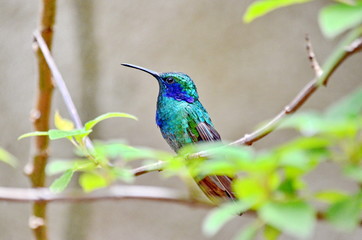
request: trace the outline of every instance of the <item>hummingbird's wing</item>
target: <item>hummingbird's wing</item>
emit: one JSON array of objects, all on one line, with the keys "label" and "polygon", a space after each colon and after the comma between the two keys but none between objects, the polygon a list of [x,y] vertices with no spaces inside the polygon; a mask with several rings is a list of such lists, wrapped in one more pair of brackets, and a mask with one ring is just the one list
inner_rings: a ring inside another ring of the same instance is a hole
[{"label": "hummingbird's wing", "polygon": [[[200,180],[196,180],[198,184],[205,194],[211,199],[218,202],[223,199],[225,200],[236,199],[231,187],[232,180],[229,176],[214,175],[210,176],[206,176]],[[197,134],[192,134],[192,138],[194,142],[205,141],[220,141],[221,137],[214,127],[208,123],[203,121],[196,123],[198,119],[192,118],[188,118],[192,121],[196,121],[189,125],[196,125],[195,127]],[[195,114],[190,115],[195,117]]]},{"label": "hummingbird's wing", "polygon": [[207,123],[203,122],[200,122],[196,127],[196,129],[199,134],[199,139],[202,141],[220,141],[221,139],[221,138],[218,132],[212,126]]}]

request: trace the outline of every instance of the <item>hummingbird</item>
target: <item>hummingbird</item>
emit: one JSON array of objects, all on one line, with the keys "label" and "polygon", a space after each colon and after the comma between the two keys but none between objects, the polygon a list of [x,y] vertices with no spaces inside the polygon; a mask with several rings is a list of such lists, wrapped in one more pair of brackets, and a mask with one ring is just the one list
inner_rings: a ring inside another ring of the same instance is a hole
[{"label": "hummingbird", "polygon": [[[208,113],[199,100],[199,97],[196,86],[191,78],[186,74],[179,72],[166,72],[160,73],[132,64],[124,63],[121,65],[143,71],[153,76],[158,81],[159,87],[159,92],[157,100],[156,123],[160,130],[163,137],[172,149],[176,152],[183,147],[189,144],[194,144],[200,142],[221,141],[220,135],[215,129]],[[214,202],[219,202],[231,200],[235,200],[236,198],[231,188],[232,178],[228,176],[222,176],[214,175],[212,176],[207,176],[201,179],[195,179],[196,182],[207,197]]]}]

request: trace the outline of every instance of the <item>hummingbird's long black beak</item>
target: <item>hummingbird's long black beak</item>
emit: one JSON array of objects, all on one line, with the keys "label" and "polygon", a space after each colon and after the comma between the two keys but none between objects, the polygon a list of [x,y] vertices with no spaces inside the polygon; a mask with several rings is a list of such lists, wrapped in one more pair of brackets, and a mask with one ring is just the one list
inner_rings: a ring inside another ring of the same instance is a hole
[{"label": "hummingbird's long black beak", "polygon": [[156,72],[142,67],[136,65],[125,63],[120,64],[127,67],[129,67],[134,68],[145,72],[150,74],[156,78],[157,79],[161,78],[160,77],[159,73]]}]

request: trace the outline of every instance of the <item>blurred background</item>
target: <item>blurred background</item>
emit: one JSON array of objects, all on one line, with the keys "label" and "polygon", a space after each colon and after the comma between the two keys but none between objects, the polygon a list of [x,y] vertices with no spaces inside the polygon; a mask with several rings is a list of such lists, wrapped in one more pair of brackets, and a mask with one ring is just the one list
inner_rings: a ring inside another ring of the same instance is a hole
[{"label": "blurred background", "polygon": [[[272,117],[282,109],[314,75],[307,58],[304,35],[309,34],[319,61],[323,62],[339,40],[326,40],[319,30],[317,16],[319,9],[329,1],[318,1],[277,10],[247,25],[242,22],[242,17],[251,1],[231,0],[226,1],[192,0],[155,1],[139,0],[107,1],[83,0],[64,0],[58,2],[53,49],[53,54],[83,120],[88,120],[100,114],[115,111],[126,112],[137,116],[139,121],[124,119],[111,119],[100,124],[91,137],[98,139],[125,139],[131,145],[149,147],[171,151],[162,138],[154,122],[158,86],[155,80],[145,73],[120,66],[122,62],[132,63],[158,71],[179,71],[187,73],[194,79],[203,103],[222,137],[227,141],[233,141],[252,131],[258,124]],[[0,146],[14,154],[21,161],[17,169],[0,164],[0,186],[28,187],[29,183],[22,170],[29,158],[30,140],[16,141],[18,136],[33,129],[28,116],[34,104],[36,93],[36,62],[32,49],[32,34],[38,23],[40,2],[13,0],[1,1],[0,16],[0,96],[1,126]],[[201,225],[207,210],[166,203],[127,200],[80,204],[58,203],[50,204],[48,213],[50,238],[55,240],[70,239],[159,239],[207,239],[201,233]],[[327,88],[320,89],[302,109],[322,110],[360,85],[362,54],[357,54],[346,61],[333,76]],[[0,202],[0,240],[29,240],[33,235],[27,227],[31,204],[24,204]],[[348,183],[338,179],[338,170],[328,164],[324,164],[307,179],[317,189],[327,186],[350,187]],[[338,232],[326,224],[320,223],[311,239],[361,239],[362,230],[351,233]],[[137,178],[136,184],[144,184],[171,187],[186,191],[181,179],[174,178],[163,180],[158,173],[151,173]],[[281,131],[272,134],[254,145],[258,149],[267,148],[292,138],[294,133]],[[51,143],[50,154],[53,158],[68,158],[73,156],[72,147],[68,142],[60,140]],[[233,221],[213,239],[230,239],[245,224],[250,220],[247,215]],[[59,94],[56,90],[54,96],[54,110],[59,109],[64,118],[68,116]],[[281,239],[290,239],[287,235]]]}]

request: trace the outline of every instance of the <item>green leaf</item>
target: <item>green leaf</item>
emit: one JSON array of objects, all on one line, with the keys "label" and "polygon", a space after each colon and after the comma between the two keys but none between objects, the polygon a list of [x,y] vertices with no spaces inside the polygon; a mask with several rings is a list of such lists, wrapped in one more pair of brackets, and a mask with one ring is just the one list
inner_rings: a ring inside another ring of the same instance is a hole
[{"label": "green leaf", "polygon": [[129,183],[133,181],[135,177],[133,173],[130,170],[122,168],[113,168],[112,171],[117,178],[118,179],[122,180]]},{"label": "green leaf", "polygon": [[79,179],[79,183],[85,192],[90,192],[97,189],[105,187],[109,184],[108,183],[105,178],[101,175],[96,173],[87,172],[82,174],[81,175]]},{"label": "green leaf", "polygon": [[275,202],[269,202],[262,206],[259,212],[261,218],[268,224],[282,231],[293,235],[297,237],[307,237],[311,234],[314,227],[315,221],[315,214],[314,210],[310,205],[303,201],[297,200],[299,201]]},{"label": "green leaf", "polygon": [[357,194],[337,202],[332,205],[327,209],[326,216],[328,220],[338,228],[342,230],[350,231],[357,227],[359,224],[361,213],[361,208],[362,198],[361,194]]},{"label": "green leaf", "polygon": [[340,201],[347,198],[347,196],[345,193],[334,190],[325,190],[327,191],[322,191],[315,194],[316,199],[320,200],[321,201],[326,202],[331,204],[332,203],[336,203],[334,202]]},{"label": "green leaf", "polygon": [[260,227],[260,226],[259,222],[254,222],[248,225],[244,228],[242,230],[234,239],[235,240],[252,240],[256,238],[257,232]]},{"label": "green leaf", "polygon": [[350,165],[346,165],[343,169],[343,173],[347,176],[354,180],[360,182],[358,183],[362,183],[362,166],[360,166],[349,164]]},{"label": "green leaf", "polygon": [[18,136],[18,140],[29,137],[36,136],[45,136],[49,135],[48,132],[42,131],[35,131],[37,132],[32,132],[24,134],[19,137]]},{"label": "green leaf", "polygon": [[64,138],[74,137],[79,136],[83,136],[87,135],[92,132],[92,130],[78,129],[68,131],[62,130],[52,129],[48,131],[50,140],[54,140]]},{"label": "green leaf", "polygon": [[9,165],[13,167],[16,167],[17,165],[17,161],[15,157],[11,154],[5,150],[1,148],[0,149],[0,161],[1,161],[8,164]]},{"label": "green leaf", "polygon": [[312,0],[260,0],[252,3],[248,8],[243,18],[244,22],[248,23],[259,17],[260,17],[274,10],[279,8],[288,6],[290,5],[303,3],[311,1]]},{"label": "green leaf", "polygon": [[264,201],[267,197],[267,195],[265,187],[260,179],[256,178],[245,178],[243,179],[238,179],[234,181],[233,187],[238,198],[239,199],[256,199],[256,201],[260,202]]},{"label": "green leaf", "polygon": [[362,87],[361,87],[357,89],[357,90],[338,101],[328,108],[327,113],[326,111],[326,116],[331,119],[338,119],[343,118],[341,119],[347,118],[354,119],[361,115],[362,111]]},{"label": "green leaf", "polygon": [[337,4],[330,5],[322,9],[319,15],[319,24],[321,28],[324,35],[329,38],[332,38],[351,28],[352,28],[362,23],[362,1],[358,1],[355,5],[350,5],[341,3]]},{"label": "green leaf", "polygon": [[130,118],[136,120],[138,119],[134,116],[126,113],[110,112],[112,113],[107,113],[99,116],[92,120],[87,122],[85,125],[85,129],[88,130],[92,129],[96,124],[106,119],[111,118],[117,117]]},{"label": "green leaf", "polygon": [[311,112],[301,112],[303,113],[298,113],[288,117],[281,122],[280,128],[292,128],[296,129],[306,136],[310,136],[314,135],[319,132],[322,127],[323,127],[325,123],[322,117],[319,113]]},{"label": "green leaf", "polygon": [[66,160],[56,160],[49,162],[46,167],[46,172],[49,176],[61,173],[72,168],[74,164],[74,161]]},{"label": "green leaf", "polygon": [[239,202],[234,202],[226,203],[219,208],[217,208],[209,213],[203,223],[203,233],[208,236],[213,236],[229,221],[233,218],[238,216],[239,214],[244,212],[252,206],[253,202],[251,201],[237,201]]},{"label": "green leaf", "polygon": [[300,188],[297,184],[296,180],[295,180],[292,178],[287,178],[283,181],[282,181],[278,187],[278,191],[282,192],[287,195],[290,196],[292,196],[296,194],[298,189]]},{"label": "green leaf", "polygon": [[96,167],[95,163],[91,161],[82,159],[78,159],[80,160],[54,160],[49,163],[46,167],[46,171],[47,175],[53,175],[58,174],[64,172],[68,170],[79,171],[89,171],[95,169]]},{"label": "green leaf", "polygon": [[52,191],[56,193],[60,193],[60,192],[64,191],[64,190],[68,185],[69,184],[74,173],[75,172],[71,169],[70,169],[66,171],[65,171],[63,175],[58,178],[51,184],[50,189]]},{"label": "green leaf", "polygon": [[57,129],[62,130],[69,131],[74,129],[74,125],[72,121],[68,120],[69,119],[62,118],[58,111],[56,111],[54,118],[54,123]]},{"label": "green leaf", "polygon": [[231,176],[234,175],[238,171],[232,163],[223,159],[219,159],[221,160],[210,160],[202,162],[198,170],[197,175],[201,175],[199,176],[202,177],[209,175],[227,175]]},{"label": "green leaf", "polygon": [[277,240],[281,233],[279,230],[269,225],[266,225],[264,229],[264,236],[266,240]]}]

